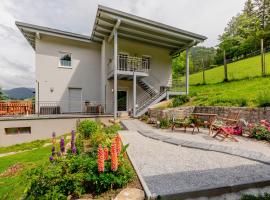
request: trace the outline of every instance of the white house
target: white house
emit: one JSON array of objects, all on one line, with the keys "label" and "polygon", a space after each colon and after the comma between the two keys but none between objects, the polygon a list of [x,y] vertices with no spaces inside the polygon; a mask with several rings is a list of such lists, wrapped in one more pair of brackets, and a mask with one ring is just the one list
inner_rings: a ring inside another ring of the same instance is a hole
[{"label": "white house", "polygon": [[[91,36],[87,36],[20,22],[16,22],[17,26],[23,34],[35,51],[36,79],[36,99],[38,104],[37,108],[41,113],[46,104],[51,105],[53,101],[57,108],[57,112],[63,113],[76,112],[91,112],[91,105],[102,105],[102,110],[106,113],[112,113],[116,119],[118,112],[129,112],[134,116],[138,116],[146,112],[147,107],[160,101],[170,95],[174,95],[181,94],[181,92],[171,92],[169,89],[172,83],[172,73],[171,62],[173,57],[183,51],[189,51],[189,48],[205,40],[206,37],[136,16],[106,7],[102,6],[98,6],[96,17]],[[186,78],[185,93],[188,93],[189,60],[187,55],[186,60]]]}]

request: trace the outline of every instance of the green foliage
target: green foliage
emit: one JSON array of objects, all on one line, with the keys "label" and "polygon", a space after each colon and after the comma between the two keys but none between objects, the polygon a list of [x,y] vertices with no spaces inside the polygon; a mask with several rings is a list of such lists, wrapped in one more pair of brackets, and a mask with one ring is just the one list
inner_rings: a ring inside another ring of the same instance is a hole
[{"label": "green foliage", "polygon": [[89,120],[85,120],[81,122],[80,123],[78,127],[78,132],[85,138],[90,138],[90,136],[98,131],[99,125],[97,122]]},{"label": "green foliage", "polygon": [[47,142],[49,142],[49,140],[37,140],[32,142],[26,143],[18,144],[6,147],[0,147],[0,154],[10,152],[15,152],[19,151],[30,150],[36,148],[38,148],[42,146]]},{"label": "green foliage", "polygon": [[189,96],[185,95],[180,95],[176,97],[175,97],[172,102],[172,106],[175,107],[181,106],[182,105],[188,102],[189,102],[190,98]]},{"label": "green foliage", "polygon": [[107,127],[104,128],[105,133],[108,135],[115,135],[118,131],[122,130],[121,126],[118,124],[114,124],[114,125]]},{"label": "green foliage", "polygon": [[[124,160],[120,165],[116,172],[112,172],[111,169],[110,162],[106,162],[105,167],[105,173],[98,173],[97,159],[93,156],[83,155],[71,156],[59,159],[49,165],[44,165],[36,168],[29,171],[28,176],[28,183],[26,191],[26,199],[66,199],[67,195],[72,195],[74,197],[78,197],[87,192],[94,194],[99,194],[108,190],[120,188],[126,185],[134,176],[131,165]],[[123,160],[123,154],[119,160]]]},{"label": "green foliage", "polygon": [[252,131],[252,137],[257,139],[260,140],[265,140],[270,141],[270,133],[268,129],[267,131],[267,128],[263,126],[259,125],[255,127],[254,127]]},{"label": "green foliage", "polygon": [[171,121],[169,119],[165,118],[158,121],[160,121],[160,126],[159,124],[160,128],[165,129],[169,128],[171,125]]},{"label": "green foliage", "polygon": [[247,100],[248,99],[244,98],[238,97],[240,98],[227,98],[215,99],[212,101],[210,103],[211,106],[236,106],[243,107],[247,106]]},{"label": "green foliage", "polygon": [[258,103],[258,105],[261,107],[270,107],[270,93],[266,91],[262,91],[264,92],[260,92],[258,95],[258,99],[257,97]]},{"label": "green foliage", "polygon": [[240,200],[270,200],[270,194],[266,193],[263,195],[257,195],[259,196],[251,195],[243,195]]},{"label": "green foliage", "polygon": [[[85,129],[91,133],[89,135],[92,148],[90,152],[86,153],[83,152],[83,140],[85,139],[82,134],[77,135],[76,140],[76,146],[79,153],[76,155],[68,154],[64,157],[57,158],[51,163],[36,168],[29,171],[27,177],[29,181],[26,190],[25,195],[26,199],[66,199],[68,195],[72,195],[73,198],[76,198],[87,192],[96,195],[111,189],[123,188],[134,176],[133,170],[125,155],[126,155],[126,149],[128,145],[124,146],[119,156],[119,163],[118,170],[115,172],[111,171],[111,160],[105,161],[105,170],[102,174],[98,172],[97,154],[97,148],[100,143],[104,147],[108,147],[110,146],[117,131],[121,129],[120,125],[115,125],[105,128],[101,128],[99,124],[97,124],[97,131],[89,131],[90,127]],[[86,130],[79,126],[81,129],[81,133]]]}]

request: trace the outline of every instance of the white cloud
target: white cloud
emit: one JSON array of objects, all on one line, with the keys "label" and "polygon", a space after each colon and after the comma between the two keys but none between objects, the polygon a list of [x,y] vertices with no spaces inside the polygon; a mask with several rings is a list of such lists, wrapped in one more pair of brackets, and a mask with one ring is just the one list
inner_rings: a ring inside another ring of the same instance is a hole
[{"label": "white cloud", "polygon": [[46,0],[1,0],[0,7],[0,85],[4,88],[9,88],[21,86],[33,87],[34,81],[34,52],[14,24],[16,20],[30,23],[64,30],[87,35],[90,35],[94,21],[98,4],[100,4],[127,12],[143,17],[171,25],[183,29],[204,35],[210,38],[201,45],[214,46],[218,44],[218,35],[222,33],[230,18],[242,10],[245,0],[173,0],[90,0]]}]

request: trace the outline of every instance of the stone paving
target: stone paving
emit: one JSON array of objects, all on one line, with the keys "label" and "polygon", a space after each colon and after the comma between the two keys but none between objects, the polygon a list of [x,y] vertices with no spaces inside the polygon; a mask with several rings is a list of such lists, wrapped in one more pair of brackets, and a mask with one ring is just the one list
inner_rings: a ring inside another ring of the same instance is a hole
[{"label": "stone paving", "polygon": [[[220,145],[209,144],[202,142],[194,142],[171,137],[169,134],[165,134],[137,120],[126,120],[121,122],[130,131],[121,131],[122,140],[125,144],[129,144],[128,153],[137,173],[142,180],[145,189],[148,190],[148,197],[162,197],[167,199],[192,198],[205,197],[231,194],[240,190],[242,191],[249,188],[270,186],[270,163],[267,156],[259,152],[247,151],[242,152],[236,147],[231,147]],[[229,199],[238,199],[242,196],[237,194]],[[270,191],[268,187],[264,190],[260,189],[261,192]],[[252,192],[258,192],[257,189]]]}]

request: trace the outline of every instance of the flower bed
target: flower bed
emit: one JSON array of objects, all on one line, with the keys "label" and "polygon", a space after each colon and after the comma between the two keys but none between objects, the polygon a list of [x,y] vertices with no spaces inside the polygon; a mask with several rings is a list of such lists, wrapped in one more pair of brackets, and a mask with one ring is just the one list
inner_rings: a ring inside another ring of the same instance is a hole
[{"label": "flower bed", "polygon": [[[96,195],[107,191],[111,189],[116,189],[124,186],[133,179],[134,173],[132,168],[126,157],[126,150],[127,146],[122,147],[121,139],[117,132],[120,127],[117,125],[107,128],[102,127],[101,124],[87,120],[80,123],[78,133],[72,132],[71,137],[70,148],[66,150],[65,142],[63,138],[59,141],[60,145],[57,145],[54,136],[52,139],[53,146],[50,158],[51,164],[40,166],[28,172],[29,183],[26,190],[26,199],[34,199],[38,198],[53,199],[65,199],[70,195],[75,198],[80,197],[82,194],[89,193]],[[86,151],[84,143],[88,142],[90,145],[90,150]]]},{"label": "flower bed", "polygon": [[251,137],[255,138],[259,140],[265,140],[270,142],[270,124],[269,122],[265,120],[261,120],[260,123],[248,124],[250,125],[248,125],[251,131]]}]

